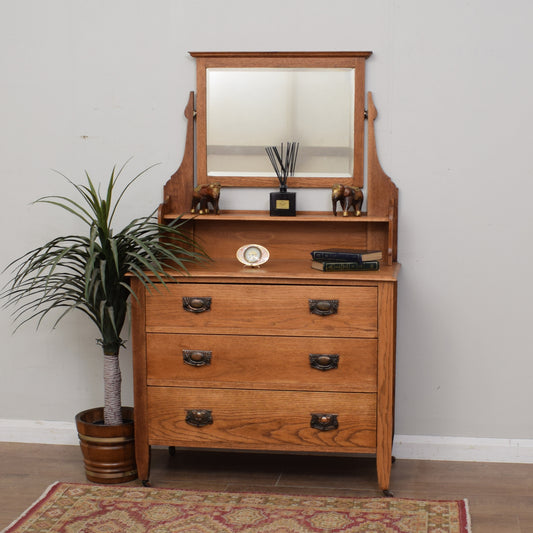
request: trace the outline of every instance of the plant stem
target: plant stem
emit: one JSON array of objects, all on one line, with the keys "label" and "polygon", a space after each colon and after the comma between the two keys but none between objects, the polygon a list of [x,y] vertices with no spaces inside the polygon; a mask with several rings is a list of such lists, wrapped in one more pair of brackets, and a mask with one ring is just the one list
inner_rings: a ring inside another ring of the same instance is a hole
[{"label": "plant stem", "polygon": [[118,354],[112,355],[104,354],[104,421],[105,425],[118,425],[122,424],[121,402],[121,375],[119,365],[119,359]]}]

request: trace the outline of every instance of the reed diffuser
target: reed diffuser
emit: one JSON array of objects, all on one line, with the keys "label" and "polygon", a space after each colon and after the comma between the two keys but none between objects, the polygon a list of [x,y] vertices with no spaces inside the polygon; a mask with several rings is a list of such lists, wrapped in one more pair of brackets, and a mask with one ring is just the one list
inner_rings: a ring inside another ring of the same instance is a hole
[{"label": "reed diffuser", "polygon": [[296,216],[296,193],[292,192],[287,192],[287,180],[289,176],[293,176],[299,147],[299,142],[287,142],[285,148],[283,142],[279,151],[276,145],[264,148],[270,160],[280,184],[279,192],[270,193],[270,216]]}]

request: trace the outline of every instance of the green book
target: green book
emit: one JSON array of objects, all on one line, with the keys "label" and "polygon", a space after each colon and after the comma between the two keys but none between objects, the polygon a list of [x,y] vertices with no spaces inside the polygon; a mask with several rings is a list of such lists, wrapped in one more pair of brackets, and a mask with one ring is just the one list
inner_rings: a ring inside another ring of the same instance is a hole
[{"label": "green book", "polygon": [[374,271],[379,270],[380,266],[379,261],[348,262],[332,261],[312,261],[311,266],[315,269],[323,271]]}]

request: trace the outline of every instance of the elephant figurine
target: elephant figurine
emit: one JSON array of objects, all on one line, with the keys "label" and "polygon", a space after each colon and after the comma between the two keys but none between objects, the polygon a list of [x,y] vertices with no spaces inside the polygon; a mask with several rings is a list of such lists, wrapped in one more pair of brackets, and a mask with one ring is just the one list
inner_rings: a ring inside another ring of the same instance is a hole
[{"label": "elephant figurine", "polygon": [[364,196],[362,190],[358,187],[352,187],[339,184],[337,184],[332,187],[332,207],[333,215],[337,216],[337,202],[339,202],[343,210],[343,216],[348,216],[350,207],[353,207],[354,215],[357,216],[361,216],[361,212]]},{"label": "elephant figurine", "polygon": [[191,213],[206,214],[210,214],[209,204],[211,205],[214,212],[214,214],[219,214],[219,201],[221,185],[217,182],[199,185],[194,188],[193,192],[191,208]]},{"label": "elephant figurine", "polygon": [[337,185],[333,185],[332,190],[331,196],[332,200],[332,207],[333,215],[336,216],[337,214],[337,202],[340,202],[341,208],[344,209],[344,190],[345,186],[340,184],[335,184]]}]

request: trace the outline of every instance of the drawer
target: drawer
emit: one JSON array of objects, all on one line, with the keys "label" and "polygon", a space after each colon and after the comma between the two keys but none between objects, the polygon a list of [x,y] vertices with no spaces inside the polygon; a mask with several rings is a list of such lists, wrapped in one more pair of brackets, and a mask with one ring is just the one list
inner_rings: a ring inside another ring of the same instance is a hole
[{"label": "drawer", "polygon": [[[376,450],[376,395],[371,393],[333,393],[289,391],[281,392],[238,390],[148,387],[149,444],[156,445],[207,448],[226,448],[248,450],[292,450],[322,452],[371,453]],[[210,411],[208,418],[206,411]]]},{"label": "drawer", "polygon": [[377,369],[377,341],[372,339],[331,338],[321,337],[285,337],[158,334],[147,334],[147,379],[149,385],[177,385],[189,387],[256,388],[281,388],[297,390],[312,390],[362,392],[375,392]]},{"label": "drawer", "polygon": [[[206,284],[180,283],[146,294],[146,327],[149,332],[220,334],[316,336],[358,337],[375,338],[377,334],[377,288],[372,286],[311,286]],[[195,307],[200,300],[204,298],[205,306]],[[190,303],[185,310],[183,297]],[[322,310],[329,305],[333,313]],[[315,309],[315,313],[310,311],[310,300]]]}]

